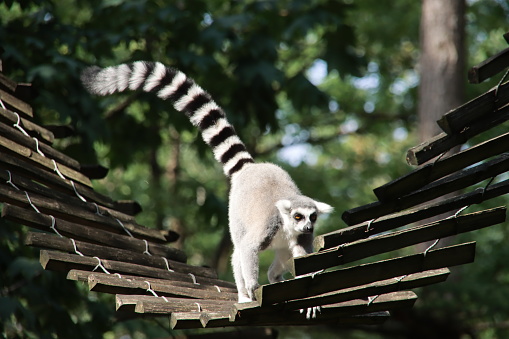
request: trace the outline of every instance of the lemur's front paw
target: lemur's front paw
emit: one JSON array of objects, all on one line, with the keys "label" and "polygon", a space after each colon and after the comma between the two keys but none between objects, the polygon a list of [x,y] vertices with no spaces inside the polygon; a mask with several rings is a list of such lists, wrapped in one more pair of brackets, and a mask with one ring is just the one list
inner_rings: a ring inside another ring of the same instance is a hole
[{"label": "lemur's front paw", "polygon": [[238,303],[243,303],[252,302],[253,300],[246,296],[239,296],[238,299]]},{"label": "lemur's front paw", "polygon": [[246,288],[248,296],[251,300],[251,301],[255,301],[256,300],[255,291],[259,286],[260,285],[256,282],[257,283],[253,283],[246,286]]},{"label": "lemur's front paw", "polygon": [[306,311],[306,320],[315,319],[318,313],[321,313],[321,307],[319,306],[315,306],[305,309],[301,309],[300,312],[301,314],[305,312],[303,311]]}]

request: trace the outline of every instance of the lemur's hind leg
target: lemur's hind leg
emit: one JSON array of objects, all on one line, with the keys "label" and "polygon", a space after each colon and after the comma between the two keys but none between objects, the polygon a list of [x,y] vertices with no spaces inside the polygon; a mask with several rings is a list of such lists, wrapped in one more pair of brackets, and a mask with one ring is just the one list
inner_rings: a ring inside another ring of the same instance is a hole
[{"label": "lemur's hind leg", "polygon": [[247,236],[246,236],[241,243],[241,245],[236,250],[239,259],[240,265],[242,276],[243,281],[246,292],[249,299],[248,301],[252,301],[256,300],[255,295],[255,291],[259,286],[258,280],[259,274],[259,246],[252,241],[254,240]]},{"label": "lemur's hind leg", "polygon": [[275,249],[275,255],[274,260],[269,268],[268,273],[268,278],[270,283],[279,282],[284,280],[283,275],[287,270],[287,263],[292,256],[291,252],[287,249]]},{"label": "lemur's hind leg", "polygon": [[234,277],[238,293],[238,301],[239,303],[252,301],[247,292],[243,276],[241,262],[241,255],[238,249],[234,248],[232,256],[232,264]]}]

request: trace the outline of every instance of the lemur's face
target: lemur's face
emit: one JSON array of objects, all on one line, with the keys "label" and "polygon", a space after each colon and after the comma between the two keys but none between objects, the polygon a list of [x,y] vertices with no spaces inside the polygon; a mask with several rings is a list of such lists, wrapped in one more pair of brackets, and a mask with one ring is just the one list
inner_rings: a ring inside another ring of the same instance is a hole
[{"label": "lemur's face", "polygon": [[317,219],[318,215],[318,211],[314,208],[298,208],[294,210],[291,210],[289,219],[292,224],[292,228],[297,232],[302,233],[312,233],[314,229],[314,225]]},{"label": "lemur's face", "polygon": [[333,208],[329,205],[306,198],[307,199],[304,203],[300,202],[296,203],[286,199],[280,200],[276,203],[276,206],[283,219],[286,228],[297,233],[312,233],[314,229],[314,226],[319,214],[332,212]]}]

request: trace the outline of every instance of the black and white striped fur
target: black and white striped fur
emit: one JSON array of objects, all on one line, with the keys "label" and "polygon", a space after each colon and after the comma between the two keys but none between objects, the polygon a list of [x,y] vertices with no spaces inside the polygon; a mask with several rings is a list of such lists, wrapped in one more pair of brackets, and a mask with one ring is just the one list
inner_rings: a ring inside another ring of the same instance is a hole
[{"label": "black and white striped fur", "polygon": [[128,90],[141,90],[154,93],[163,100],[169,100],[176,110],[186,114],[194,126],[198,127],[206,143],[211,146],[215,157],[223,166],[224,173],[231,179],[231,187],[229,199],[229,226],[234,249],[232,257],[232,264],[240,302],[255,301],[255,291],[258,286],[259,263],[258,258],[259,252],[269,248],[275,250],[275,259],[269,270],[268,276],[271,283],[281,281],[283,274],[287,269],[287,262],[290,258],[310,253],[312,249],[312,234],[317,216],[322,213],[330,213],[333,208],[325,203],[318,202],[301,194],[299,190],[288,174],[278,166],[268,163],[254,163],[253,159],[227,119],[223,110],[212,100],[211,96],[180,71],[157,62],[137,62],[105,68],[91,67],[82,72],[82,81],[90,92],[99,95],[107,95]]},{"label": "black and white striped fur", "polygon": [[224,112],[212,99],[210,95],[182,72],[174,68],[168,67],[158,62],[153,63],[140,61],[129,64],[124,64],[103,69],[96,67],[87,68],[82,75],[82,81],[91,93],[103,96],[127,90],[142,90],[146,92],[153,92],[163,100],[170,100],[177,111],[184,112],[194,126],[198,127],[204,140],[212,149],[216,160],[223,165],[226,176],[230,176],[241,169],[247,163],[254,163],[253,158],[246,150],[245,146],[236,134],[234,128],[227,120]]}]

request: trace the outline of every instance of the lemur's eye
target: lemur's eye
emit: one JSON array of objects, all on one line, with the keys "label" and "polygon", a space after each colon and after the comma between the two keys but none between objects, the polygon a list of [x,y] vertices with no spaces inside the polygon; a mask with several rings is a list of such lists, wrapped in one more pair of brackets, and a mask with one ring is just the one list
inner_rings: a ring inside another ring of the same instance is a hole
[{"label": "lemur's eye", "polygon": [[313,222],[315,222],[317,218],[317,214],[316,213],[312,213],[310,216],[310,220]]},{"label": "lemur's eye", "polygon": [[304,217],[302,216],[304,215],[297,213],[294,215],[294,219],[299,221],[300,220]]}]

